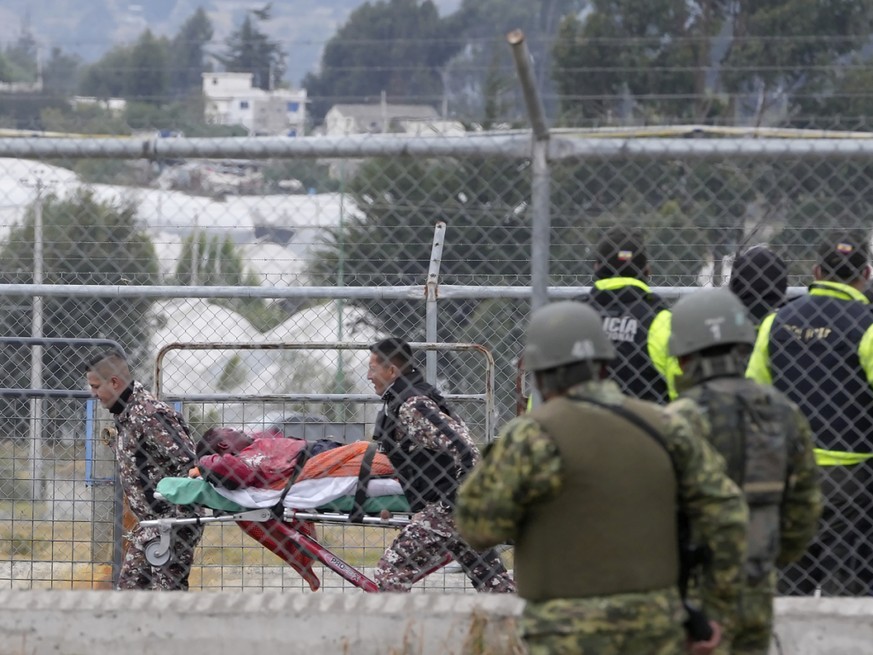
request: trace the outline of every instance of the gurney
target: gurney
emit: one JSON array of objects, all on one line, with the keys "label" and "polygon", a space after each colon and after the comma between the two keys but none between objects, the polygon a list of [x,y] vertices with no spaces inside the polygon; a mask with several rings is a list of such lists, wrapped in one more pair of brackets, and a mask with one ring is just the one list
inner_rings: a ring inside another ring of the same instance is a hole
[{"label": "gurney", "polygon": [[[410,522],[410,508],[397,480],[359,477],[353,480],[326,480],[330,489],[323,495],[313,493],[313,480],[290,481],[286,489],[244,489],[228,490],[212,484],[201,478],[165,478],[158,483],[156,496],[170,503],[205,508],[210,514],[191,518],[169,518],[141,521],[140,526],[157,528],[160,537],[145,545],[145,556],[151,565],[160,566],[169,561],[173,527],[189,524],[235,523],[246,533],[295,569],[315,592],[322,584],[312,566],[319,562],[355,586],[369,592],[378,592],[378,585],[373,580],[318,541],[315,529],[315,523],[358,525],[388,528],[401,528]],[[421,575],[420,579],[441,568],[452,561],[451,555],[447,556]]]}]

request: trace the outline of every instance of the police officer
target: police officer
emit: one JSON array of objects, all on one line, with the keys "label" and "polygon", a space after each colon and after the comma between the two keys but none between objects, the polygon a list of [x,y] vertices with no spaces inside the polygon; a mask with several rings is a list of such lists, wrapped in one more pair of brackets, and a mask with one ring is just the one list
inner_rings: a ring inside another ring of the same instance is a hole
[{"label": "police officer", "polygon": [[729,288],[739,299],[747,309],[755,325],[759,326],[765,317],[783,305],[786,299],[788,279],[788,269],[785,261],[765,245],[759,243],[737,256],[732,266],[729,284]]},{"label": "police officer", "polygon": [[681,396],[668,408],[687,419],[697,433],[705,438],[724,456],[731,479],[743,488],[750,513],[744,590],[738,606],[730,652],[736,655],[766,655],[769,649],[773,615],[772,602],[776,589],[776,567],[798,559],[814,535],[821,510],[821,499],[810,425],[798,407],[775,388],[743,377],[749,351],[755,339],[755,330],[742,303],[730,290],[717,288],[700,290],[679,300],[673,308],[670,353],[678,358],[683,374],[676,381]]},{"label": "police officer", "polygon": [[677,363],[669,357],[668,346],[670,323],[670,313],[664,300],[652,291],[647,282],[650,270],[642,236],[639,232],[616,226],[608,231],[597,245],[596,254],[594,287],[590,295],[580,298],[601,313],[604,329],[616,352],[616,356],[608,368],[610,377],[617,382],[623,392],[634,397],[658,403],[665,403],[676,394],[671,381],[679,372]]},{"label": "police officer", "polygon": [[[164,477],[185,477],[195,462],[195,450],[189,429],[181,415],[164,402],[159,401],[138,382],[134,381],[128,363],[120,353],[111,351],[101,354],[87,365],[86,378],[92,395],[115,417],[116,436],[110,444],[116,455],[120,481],[130,509],[139,521],[171,517],[180,518],[196,516],[196,511],[190,507],[173,505],[155,498],[157,482]],[[160,537],[157,528],[147,528],[137,525],[132,530],[116,586],[120,589],[144,589],[187,590],[194,550],[202,536],[202,527],[197,525],[180,526],[173,529],[170,560],[162,566],[151,566],[144,555],[147,542]]]},{"label": "police officer", "polygon": [[[459,531],[474,547],[485,548],[511,539],[515,544],[515,571],[519,595],[527,601],[520,622],[521,634],[532,655],[583,653],[638,653],[674,655],[685,648],[683,604],[678,589],[677,505],[711,555],[704,598],[709,616],[720,623],[729,617],[739,591],[747,510],[738,487],[726,476],[722,458],[704,441],[695,436],[685,420],[652,403],[627,397],[604,373],[616,351],[603,330],[600,315],[584,303],[565,301],[548,304],[533,313],[526,335],[525,359],[545,403],[510,422],[459,490],[456,514]],[[694,652],[707,653],[719,640],[715,628],[708,644]]]},{"label": "police officer", "polygon": [[829,595],[869,595],[873,589],[873,460],[873,315],[863,291],[870,276],[867,245],[855,235],[839,234],[823,243],[808,294],[785,305],[762,322],[746,375],[760,382],[771,383],[798,404],[811,423],[816,445],[816,460],[820,466],[825,504],[819,532],[806,554],[784,573],[781,593],[812,594],[818,590]]},{"label": "police officer", "polygon": [[494,548],[478,553],[457,534],[453,514],[456,492],[460,481],[480,458],[479,450],[471,438],[466,424],[451,409],[441,394],[415,369],[411,346],[400,338],[389,337],[371,345],[368,378],[385,403],[377,418],[373,436],[392,463],[410,506],[414,513],[409,524],[404,527],[378,562],[375,577],[380,591],[405,592],[448,554],[452,555],[478,591],[511,593],[515,591],[515,583]]}]

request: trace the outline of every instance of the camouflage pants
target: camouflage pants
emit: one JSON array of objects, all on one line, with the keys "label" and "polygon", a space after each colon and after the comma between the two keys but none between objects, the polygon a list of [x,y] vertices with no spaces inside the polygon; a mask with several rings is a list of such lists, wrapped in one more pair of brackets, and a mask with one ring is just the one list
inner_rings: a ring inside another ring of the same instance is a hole
[{"label": "camouflage pants", "polygon": [[685,652],[685,635],[682,626],[684,615],[676,590],[664,590],[650,593],[623,594],[606,597],[578,599],[562,599],[526,605],[519,624],[520,635],[531,655],[680,655]]},{"label": "camouflage pants", "polygon": [[193,561],[194,551],[202,536],[203,526],[188,525],[173,528],[169,561],[161,567],[151,566],[146,559],[144,546],[151,536],[149,532],[135,529],[127,547],[116,586],[117,590],[188,590],[188,579]]},{"label": "camouflage pants", "polygon": [[738,602],[738,609],[735,623],[732,631],[733,639],[730,651],[731,655],[767,655],[771,642],[773,622],[773,597],[775,593],[776,577],[775,571],[771,576],[758,584],[745,586]]},{"label": "camouflage pants", "polygon": [[456,530],[451,507],[438,502],[428,505],[413,516],[411,522],[404,527],[378,562],[375,579],[381,591],[406,592],[447,554],[451,554],[461,566],[476,590],[482,592],[515,593],[515,583],[494,548],[480,554],[462,540]]}]

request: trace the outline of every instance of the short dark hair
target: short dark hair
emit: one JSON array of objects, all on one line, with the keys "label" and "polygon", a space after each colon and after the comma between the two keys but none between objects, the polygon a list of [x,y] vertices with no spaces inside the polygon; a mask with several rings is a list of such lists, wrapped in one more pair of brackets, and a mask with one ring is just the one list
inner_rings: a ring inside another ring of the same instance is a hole
[{"label": "short dark hair", "polygon": [[369,350],[395,366],[404,374],[414,368],[413,361],[413,355],[411,347],[408,342],[397,337],[388,337],[377,342],[369,346]]},{"label": "short dark hair", "polygon": [[197,459],[210,455],[237,454],[254,442],[252,437],[238,430],[231,428],[212,427],[205,432],[195,446],[195,452]]},{"label": "short dark hair", "polygon": [[106,378],[110,372],[115,375],[120,375],[126,378],[130,378],[130,370],[128,361],[124,353],[116,348],[110,348],[100,352],[89,360],[85,367],[85,373],[95,372]]},{"label": "short dark hair", "polygon": [[868,265],[869,251],[866,238],[861,234],[845,232],[836,234],[825,240],[819,247],[819,264],[822,276],[827,279],[843,282],[852,282],[862,277],[864,268]]},{"label": "short dark hair", "polygon": [[619,226],[612,226],[598,243],[596,248],[597,266],[595,274],[598,279],[618,276],[640,278],[646,275],[648,260],[645,248],[643,235],[640,230],[627,228]]}]

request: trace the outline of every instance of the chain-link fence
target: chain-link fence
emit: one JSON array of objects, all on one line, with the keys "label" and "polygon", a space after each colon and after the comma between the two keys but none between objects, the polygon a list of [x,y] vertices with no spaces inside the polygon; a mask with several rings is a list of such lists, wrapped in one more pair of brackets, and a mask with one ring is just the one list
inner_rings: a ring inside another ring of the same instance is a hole
[{"label": "chain-link fence", "polygon": [[[711,131],[677,127],[666,136],[641,132],[553,132],[547,141],[547,166],[532,159],[530,133],[493,133],[441,138],[392,136],[280,139],[1,139],[0,313],[3,336],[117,341],[133,363],[135,377],[183,412],[196,440],[212,427],[235,427],[251,433],[273,428],[289,436],[303,423],[313,439],[368,440],[375,426],[377,400],[368,377],[369,344],[391,334],[421,345],[479,344],[483,349],[422,348],[416,356],[428,382],[437,383],[480,446],[523,405],[518,363],[525,324],[538,283],[534,264],[547,273],[550,298],[573,298],[589,292],[595,279],[596,245],[611,226],[642,230],[647,245],[649,284],[667,304],[695,287],[727,284],[735,254],[764,242],[786,262],[788,295],[799,295],[810,280],[820,242],[839,229],[870,233],[870,141],[863,135]],[[99,437],[110,416],[95,402],[76,397],[25,398],[13,390],[31,389],[87,391],[84,367],[93,347],[47,348],[34,359],[31,347],[4,344],[0,372],[2,431],[0,465],[0,581],[15,588],[109,585],[121,534],[112,452]],[[190,581],[193,588],[305,588],[301,577],[236,526],[208,525],[196,555]],[[370,570],[395,534],[391,528],[332,526],[317,528],[317,537],[352,566]],[[428,577],[426,589],[466,584],[447,574]],[[867,487],[854,490],[852,504],[861,512],[867,505]],[[325,569],[324,587],[352,584]],[[480,364],[484,350],[493,358],[493,381]],[[844,443],[839,450],[866,451],[860,445]]]}]

